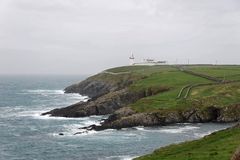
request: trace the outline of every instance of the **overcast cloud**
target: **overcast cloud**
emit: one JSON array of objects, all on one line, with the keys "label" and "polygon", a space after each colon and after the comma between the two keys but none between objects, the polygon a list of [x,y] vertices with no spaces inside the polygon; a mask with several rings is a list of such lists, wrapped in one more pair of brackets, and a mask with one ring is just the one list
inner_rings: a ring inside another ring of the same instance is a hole
[{"label": "overcast cloud", "polygon": [[178,58],[178,62],[185,63],[189,58],[191,63],[215,63],[216,59],[219,63],[240,64],[240,0],[0,0],[0,74],[86,74],[95,73],[107,68],[122,65],[127,65],[131,49],[139,61],[144,58],[154,58],[160,60],[166,60],[173,64]]}]

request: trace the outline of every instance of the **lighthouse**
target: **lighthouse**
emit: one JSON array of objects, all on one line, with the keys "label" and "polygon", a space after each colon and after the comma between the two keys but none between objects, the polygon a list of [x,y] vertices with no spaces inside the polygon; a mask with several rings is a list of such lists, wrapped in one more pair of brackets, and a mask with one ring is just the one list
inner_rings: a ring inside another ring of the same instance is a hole
[{"label": "lighthouse", "polygon": [[135,64],[134,59],[135,61],[135,58],[133,54],[133,52],[131,52],[131,56],[129,58],[129,63],[130,65],[134,65]]}]

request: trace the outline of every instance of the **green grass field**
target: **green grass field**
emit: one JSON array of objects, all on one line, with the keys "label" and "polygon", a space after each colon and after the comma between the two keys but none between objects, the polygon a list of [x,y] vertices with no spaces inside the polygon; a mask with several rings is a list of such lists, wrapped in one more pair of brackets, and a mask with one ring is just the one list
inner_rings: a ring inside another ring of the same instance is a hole
[{"label": "green grass field", "polygon": [[[218,105],[219,107],[234,104],[240,102],[240,83],[223,84],[195,87],[190,90],[189,96],[185,99],[183,98],[177,99],[178,94],[183,87],[189,85],[201,84],[216,83],[210,80],[183,72],[179,70],[173,66],[129,66],[127,67],[121,67],[108,70],[110,72],[118,73],[125,72],[129,72],[129,75],[136,76],[140,76],[145,77],[136,81],[129,88],[130,91],[147,90],[149,89],[154,90],[165,88],[164,92],[162,92],[156,95],[143,98],[139,100],[135,103],[129,106],[138,112],[144,112],[153,111],[161,109],[182,109],[193,106],[193,104],[202,107],[212,105]],[[225,79],[232,80],[240,80],[240,66],[185,66],[184,68],[195,72],[218,78],[222,78],[223,73],[225,73]],[[186,94],[186,90],[184,90],[183,94]]]},{"label": "green grass field", "polygon": [[179,100],[176,99],[179,92],[180,92],[181,88],[189,84],[207,83],[211,82],[209,80],[199,77],[197,77],[177,70],[175,71],[167,71],[160,73],[156,73],[145,79],[139,81],[132,85],[130,88],[134,90],[145,88],[154,87],[158,88],[164,87],[169,88],[169,90],[165,92],[157,94],[158,95],[151,96],[141,99],[135,103],[130,105],[133,109],[140,112],[151,111],[158,109],[162,109],[175,108],[180,105],[185,105],[186,100],[181,99]]},{"label": "green grass field", "polygon": [[168,65],[164,65],[162,66],[126,66],[114,68],[106,70],[106,71],[110,72],[119,73],[124,72],[128,72],[136,74],[144,75],[145,76],[149,76],[154,73],[157,73],[167,71],[174,71],[177,69],[173,67]]},{"label": "green grass field", "polygon": [[237,148],[240,144],[240,128],[231,128],[233,129],[229,129],[221,131],[215,133],[198,140],[176,144],[171,145],[163,148],[161,148],[155,151],[151,154],[138,158],[135,159],[138,160],[230,160],[233,154]]},{"label": "green grass field", "polygon": [[191,92],[190,95],[190,100],[198,100],[200,106],[210,106],[214,105],[216,106],[223,107],[227,105],[236,104],[240,102],[240,82],[235,82],[237,83],[233,83],[218,85],[206,86],[194,88]]},{"label": "green grass field", "polygon": [[207,75],[222,79],[229,80],[239,80],[240,78],[240,67],[236,65],[222,66],[216,66],[212,65],[214,66],[186,66],[185,68],[189,70],[193,71],[197,73],[201,73]]}]

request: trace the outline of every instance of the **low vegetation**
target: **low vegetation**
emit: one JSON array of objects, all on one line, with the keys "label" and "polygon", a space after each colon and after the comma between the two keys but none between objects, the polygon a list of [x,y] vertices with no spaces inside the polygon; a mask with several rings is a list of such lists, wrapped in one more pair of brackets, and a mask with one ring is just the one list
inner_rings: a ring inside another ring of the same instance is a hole
[{"label": "low vegetation", "polygon": [[232,156],[233,157],[236,150],[240,144],[240,129],[239,127],[235,127],[214,133],[199,140],[192,141],[190,142],[186,142],[178,144],[174,144],[157,150],[153,152],[154,153],[141,157],[135,159],[137,160],[230,160]]},{"label": "low vegetation", "polygon": [[213,65],[207,66],[209,65],[203,66],[205,65],[201,66],[195,65],[197,66],[185,66],[186,69],[193,71],[197,73],[200,73],[211,76],[218,78],[220,78],[224,80],[239,80],[240,78],[240,67],[237,65],[221,65],[223,66],[217,65]]},{"label": "low vegetation", "polygon": [[[137,81],[129,86],[129,90],[133,91],[142,90],[146,90],[146,93],[149,89],[154,90],[164,89],[158,94],[141,99],[135,103],[130,105],[131,108],[138,112],[146,112],[165,109],[183,109],[187,107],[191,107],[194,105],[199,107],[210,106],[212,105],[220,107],[228,105],[237,104],[240,100],[240,82],[228,83],[217,83],[208,79],[204,78],[198,76],[183,72],[173,66],[135,66],[131,67],[122,67],[109,70],[115,72],[125,72],[129,71],[133,74],[137,75],[139,74],[145,77]],[[228,80],[240,80],[240,77],[237,76],[240,75],[240,66],[185,66],[184,68],[192,71],[210,76],[214,78],[224,78]],[[188,94],[187,89],[183,91],[183,95],[181,98],[177,98],[182,88],[189,85],[189,86],[193,85]],[[197,87],[198,84],[207,84],[201,86]],[[224,77],[220,77],[227,71]]]}]

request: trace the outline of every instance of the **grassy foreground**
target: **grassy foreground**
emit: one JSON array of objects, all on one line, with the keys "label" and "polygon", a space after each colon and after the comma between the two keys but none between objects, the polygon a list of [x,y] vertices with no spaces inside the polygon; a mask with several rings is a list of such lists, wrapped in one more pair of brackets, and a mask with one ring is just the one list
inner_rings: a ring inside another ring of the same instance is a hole
[{"label": "grassy foreground", "polygon": [[217,132],[198,140],[176,144],[161,148],[153,152],[154,153],[141,157],[135,159],[137,160],[230,160],[233,154],[236,150],[237,148],[240,144],[240,128],[235,127],[237,128],[232,128]]}]

